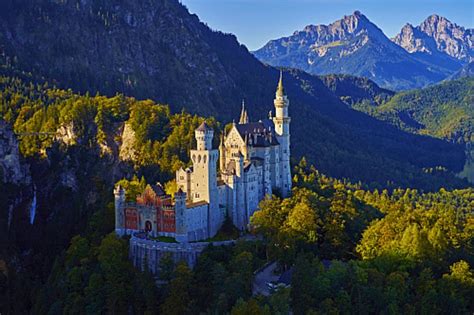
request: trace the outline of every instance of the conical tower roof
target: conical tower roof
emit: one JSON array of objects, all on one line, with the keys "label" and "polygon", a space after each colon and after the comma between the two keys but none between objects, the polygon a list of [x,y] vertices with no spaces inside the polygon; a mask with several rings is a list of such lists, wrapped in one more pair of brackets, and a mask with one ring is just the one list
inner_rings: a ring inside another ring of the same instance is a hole
[{"label": "conical tower roof", "polygon": [[206,132],[204,131],[212,130],[212,128],[208,126],[208,125],[205,121],[203,122],[202,122],[200,126],[195,130],[200,131]]},{"label": "conical tower roof", "polygon": [[282,74],[282,70],[280,70],[280,76],[277,89],[277,96],[284,96],[284,90],[282,78],[283,76]]}]

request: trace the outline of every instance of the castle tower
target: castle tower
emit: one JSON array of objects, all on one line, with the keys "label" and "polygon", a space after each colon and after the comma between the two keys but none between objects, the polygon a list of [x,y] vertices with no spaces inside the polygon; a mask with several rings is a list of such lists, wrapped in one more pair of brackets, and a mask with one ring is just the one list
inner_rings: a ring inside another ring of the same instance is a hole
[{"label": "castle tower", "polygon": [[115,205],[115,227],[116,233],[118,236],[122,236],[126,233],[125,228],[124,207],[125,207],[126,197],[125,198],[126,191],[119,185],[114,189]]},{"label": "castle tower", "polygon": [[180,188],[175,194],[175,209],[176,231],[176,240],[179,242],[186,242],[188,239],[187,234],[185,213],[186,209],[186,204],[187,194]]},{"label": "castle tower", "polygon": [[214,236],[220,226],[222,220],[219,209],[219,202],[217,186],[217,169],[218,151],[212,149],[212,142],[214,131],[204,121],[195,131],[195,136],[197,143],[197,149],[190,152],[193,164],[192,195],[190,199],[194,202],[204,201],[209,204],[208,225],[208,230],[210,237]]},{"label": "castle tower", "polygon": [[276,112],[273,120],[278,141],[280,144],[280,169],[281,181],[280,187],[283,198],[287,196],[291,190],[291,180],[290,157],[290,122],[291,120],[288,114],[289,101],[284,92],[282,77],[282,71],[280,71],[280,78],[278,84],[277,90],[275,95],[274,104]]}]

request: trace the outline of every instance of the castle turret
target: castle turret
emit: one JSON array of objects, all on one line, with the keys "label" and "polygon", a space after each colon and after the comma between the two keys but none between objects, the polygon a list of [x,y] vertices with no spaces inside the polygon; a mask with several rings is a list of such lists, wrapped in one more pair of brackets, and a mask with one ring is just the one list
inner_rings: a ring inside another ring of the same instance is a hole
[{"label": "castle turret", "polygon": [[125,189],[121,186],[119,185],[114,189],[115,203],[115,227],[116,233],[118,236],[122,236],[126,233],[125,229],[125,225],[124,210],[126,199],[126,193]]},{"label": "castle turret", "polygon": [[176,240],[179,242],[186,242],[187,240],[186,215],[185,217],[187,194],[180,188],[175,194],[174,199],[175,197],[175,217],[176,223],[175,221],[176,231]]},{"label": "castle turret", "polygon": [[206,122],[203,122],[195,131],[195,137],[197,144],[197,150],[212,150],[212,141],[214,132],[213,129],[208,126]]},{"label": "castle turret", "polygon": [[291,120],[288,114],[289,101],[284,91],[283,84],[282,71],[280,71],[280,77],[277,88],[274,101],[275,110],[276,110],[273,120],[278,141],[280,144],[280,176],[281,174],[280,189],[283,197],[287,197],[291,189],[291,183],[290,156],[290,122]]}]

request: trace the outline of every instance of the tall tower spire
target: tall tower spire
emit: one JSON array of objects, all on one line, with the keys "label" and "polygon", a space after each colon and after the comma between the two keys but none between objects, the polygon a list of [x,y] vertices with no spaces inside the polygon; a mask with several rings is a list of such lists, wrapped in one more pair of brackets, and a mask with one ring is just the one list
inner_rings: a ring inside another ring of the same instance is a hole
[{"label": "tall tower spire", "polygon": [[240,118],[239,120],[239,124],[245,124],[249,122],[248,113],[247,115],[247,110],[245,108],[245,102],[246,101],[242,100],[242,106]]},{"label": "tall tower spire", "polygon": [[283,79],[283,73],[281,69],[280,70],[280,76],[277,89],[277,96],[282,96],[280,97],[284,96]]},{"label": "tall tower spire", "polygon": [[274,101],[275,111],[275,117],[272,118],[275,126],[275,133],[280,145],[280,167],[279,169],[281,177],[280,189],[284,198],[290,193],[292,184],[291,181],[290,158],[290,123],[291,119],[288,114],[289,102],[284,90],[283,83],[283,73],[281,69]]}]

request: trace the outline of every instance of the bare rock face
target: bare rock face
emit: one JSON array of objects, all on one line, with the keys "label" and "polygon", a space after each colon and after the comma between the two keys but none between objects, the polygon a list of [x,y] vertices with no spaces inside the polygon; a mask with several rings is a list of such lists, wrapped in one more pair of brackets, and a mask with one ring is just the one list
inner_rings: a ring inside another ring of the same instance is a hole
[{"label": "bare rock face", "polygon": [[59,128],[58,129],[56,133],[56,140],[67,145],[73,145],[77,143],[77,138],[76,134],[74,130],[74,125],[71,121],[71,123],[63,125]]},{"label": "bare rock face", "polygon": [[3,182],[21,185],[26,185],[31,183],[31,178],[29,169],[27,165],[22,163],[19,151],[17,138],[8,124],[0,119],[0,166],[2,178],[1,179]]},{"label": "bare rock face", "polygon": [[124,126],[122,136],[122,142],[120,148],[119,156],[120,160],[125,161],[134,161],[136,156],[135,143],[135,133],[131,125],[127,123]]},{"label": "bare rock face", "polygon": [[437,50],[436,45],[433,38],[429,37],[417,28],[412,25],[408,23],[402,28],[400,33],[396,35],[396,37],[392,39],[395,43],[402,47],[410,53],[419,52],[433,53],[433,48],[435,52]]},{"label": "bare rock face", "polygon": [[408,24],[403,27],[400,33],[391,40],[402,47],[410,53],[420,52],[424,52],[432,54],[439,52],[443,53],[451,57],[464,62],[469,62],[474,60],[474,30],[465,28],[449,21],[448,19],[437,15],[431,15],[418,26],[414,27]]}]

